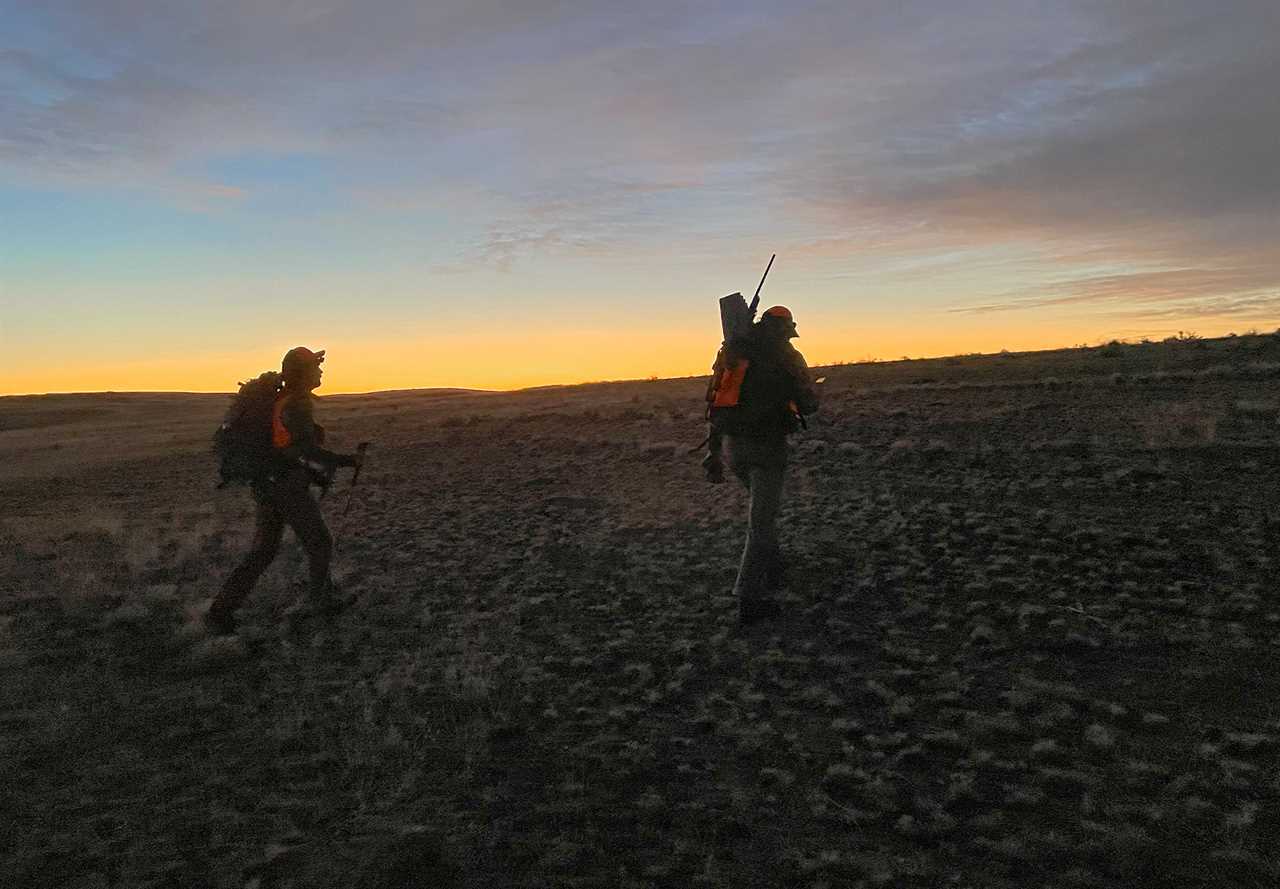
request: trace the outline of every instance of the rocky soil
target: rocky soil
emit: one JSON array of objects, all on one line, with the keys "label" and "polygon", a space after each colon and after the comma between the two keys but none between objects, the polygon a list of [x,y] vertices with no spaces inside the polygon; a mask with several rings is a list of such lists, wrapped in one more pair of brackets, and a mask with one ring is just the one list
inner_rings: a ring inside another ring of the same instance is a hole
[{"label": "rocky soil", "polygon": [[782,535],[793,565],[781,621],[739,631],[729,592],[744,529],[745,494],[735,485],[707,486],[698,473],[702,379],[605,384],[500,394],[432,392],[322,398],[318,413],[336,443],[375,442],[348,514],[345,478],[325,502],[338,545],[336,573],[361,601],[329,625],[290,614],[306,573],[292,540],[247,604],[238,638],[207,639],[194,618],[251,538],[250,499],[243,489],[216,490],[208,440],[227,400],[216,396],[114,395],[0,399],[0,824],[0,885],[31,887],[903,887],[1274,886],[1280,883],[1280,461],[1276,446],[1280,345],[1273,336],[825,368],[823,413],[795,442]]}]

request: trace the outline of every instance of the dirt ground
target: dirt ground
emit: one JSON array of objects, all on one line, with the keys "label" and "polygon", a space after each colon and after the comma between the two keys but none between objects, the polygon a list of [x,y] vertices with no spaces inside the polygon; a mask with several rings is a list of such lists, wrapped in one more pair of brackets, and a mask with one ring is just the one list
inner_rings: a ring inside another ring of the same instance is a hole
[{"label": "dirt ground", "polygon": [[737,485],[707,486],[689,449],[701,439],[701,379],[602,384],[498,394],[429,391],[321,398],[317,415],[338,447],[375,443],[348,512],[346,475],[324,503],[337,539],[336,576],[362,599],[330,625],[287,617],[305,582],[305,561],[292,538],[245,608],[238,638],[207,639],[193,620],[248,544],[252,530],[246,489],[217,490],[209,442],[227,397],[129,394],[0,398],[0,825],[0,885],[19,887],[895,887],[1276,886],[1280,881],[1280,511],[1279,338],[1242,338],[827,367],[822,414],[795,440],[781,535],[794,565],[781,621],[739,631],[730,591],[745,524],[746,495]]}]

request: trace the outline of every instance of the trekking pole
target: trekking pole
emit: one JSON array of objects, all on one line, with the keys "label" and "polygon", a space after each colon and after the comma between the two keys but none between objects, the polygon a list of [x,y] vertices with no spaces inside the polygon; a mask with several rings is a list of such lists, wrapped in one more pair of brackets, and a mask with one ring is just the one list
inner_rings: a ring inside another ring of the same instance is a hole
[{"label": "trekking pole", "polygon": [[356,452],[362,458],[359,465],[357,465],[353,474],[347,500],[343,510],[339,515],[338,528],[342,531],[342,535],[336,532],[332,532],[332,540],[331,559],[336,560],[340,536],[344,536],[347,529],[345,519],[352,505],[353,490],[358,480],[363,463],[363,457],[369,446],[370,442],[361,442],[357,447]]},{"label": "trekking pole", "polygon": [[353,474],[347,500],[341,515],[345,517],[348,513],[351,507],[355,488],[358,481],[363,464],[363,459],[370,443],[366,441],[358,444],[356,451],[361,459]]}]

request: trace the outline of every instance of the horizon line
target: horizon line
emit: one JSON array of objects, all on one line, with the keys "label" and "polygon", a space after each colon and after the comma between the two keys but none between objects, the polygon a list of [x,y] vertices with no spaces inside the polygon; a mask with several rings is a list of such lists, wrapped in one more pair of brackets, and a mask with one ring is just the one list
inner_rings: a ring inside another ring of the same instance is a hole
[{"label": "horizon line", "polygon": [[[956,358],[975,358],[1045,354],[1056,352],[1092,350],[1114,343],[1138,347],[1173,342],[1206,342],[1236,338],[1276,336],[1278,330],[1273,333],[1254,331],[1241,334],[1232,333],[1201,337],[1193,333],[1184,339],[1174,336],[1154,340],[1143,338],[1137,342],[1117,337],[1095,345],[1081,344],[1042,349],[1014,350],[1003,349],[991,352],[954,353],[913,357],[907,356],[892,359],[868,358],[845,361],[838,360],[811,365],[809,370],[870,365],[885,365]],[[703,373],[662,377],[656,376],[544,384],[506,389],[490,389],[450,386],[406,387],[360,391],[341,391],[320,393],[319,397],[368,396],[435,392],[440,393],[454,393],[460,396],[477,395],[506,395],[546,390],[598,385],[618,385],[630,383],[663,382],[694,379],[710,376]],[[7,393],[0,394],[0,399],[86,396],[171,395],[204,396],[232,396],[235,390],[108,389]]]}]

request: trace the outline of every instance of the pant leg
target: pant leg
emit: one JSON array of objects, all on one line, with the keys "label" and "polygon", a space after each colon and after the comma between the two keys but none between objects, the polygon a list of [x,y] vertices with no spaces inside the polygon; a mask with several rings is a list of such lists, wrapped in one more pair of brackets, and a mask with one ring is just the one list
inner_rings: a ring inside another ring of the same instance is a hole
[{"label": "pant leg", "polygon": [[734,591],[741,600],[762,599],[771,586],[771,579],[776,575],[779,550],[777,527],[786,462],[785,440],[730,439],[731,468],[750,490],[749,523]]},{"label": "pant leg", "polygon": [[279,483],[276,489],[276,502],[284,523],[291,527],[307,554],[309,563],[310,585],[309,592],[313,599],[323,599],[331,594],[330,566],[333,546],[332,537],[325,523],[318,502],[311,494],[308,483],[290,479]]},{"label": "pant leg", "polygon": [[273,498],[263,490],[255,489],[256,518],[255,533],[250,551],[228,577],[211,607],[214,611],[229,614],[239,607],[263,573],[277,555],[282,538],[285,522]]},{"label": "pant leg", "polygon": [[747,536],[740,563],[738,578],[735,584],[735,593],[743,600],[761,598],[769,590],[771,577],[777,557],[777,518],[780,506],[783,477],[782,466],[754,466],[748,475],[751,495]]}]

